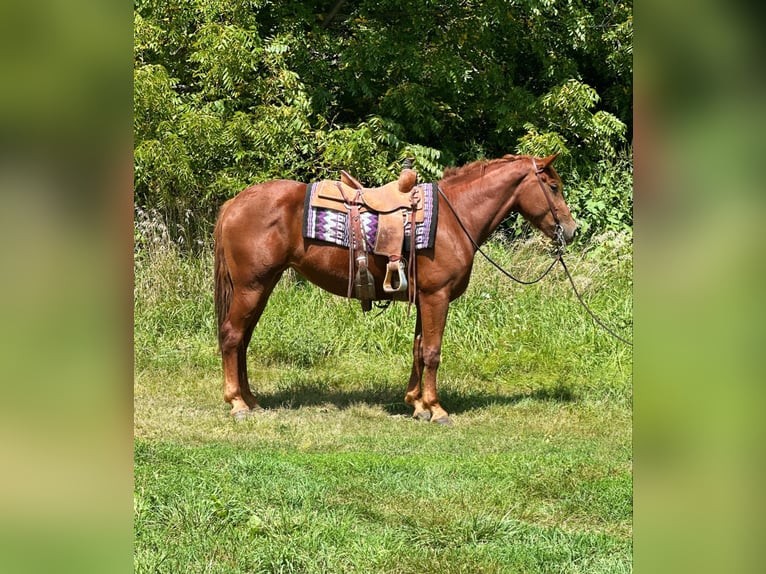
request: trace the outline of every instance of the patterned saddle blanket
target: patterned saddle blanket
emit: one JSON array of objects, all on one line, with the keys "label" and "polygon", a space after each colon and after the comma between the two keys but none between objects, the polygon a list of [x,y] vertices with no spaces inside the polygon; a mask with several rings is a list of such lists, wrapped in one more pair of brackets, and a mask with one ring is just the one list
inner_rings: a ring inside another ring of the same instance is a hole
[{"label": "patterned saddle blanket", "polygon": [[[347,220],[348,214],[341,211],[312,206],[312,200],[320,186],[321,182],[307,185],[303,224],[303,237],[330,243],[343,247],[349,248],[349,238]],[[436,191],[436,184],[427,183],[419,185],[423,198],[423,209],[422,222],[416,222],[415,237],[415,247],[419,250],[433,248],[438,216],[438,195]],[[364,211],[360,214],[362,228],[365,238],[368,251],[372,253],[378,229],[378,214],[370,211]],[[411,238],[411,223],[407,220],[405,224],[404,252],[408,252]]]}]

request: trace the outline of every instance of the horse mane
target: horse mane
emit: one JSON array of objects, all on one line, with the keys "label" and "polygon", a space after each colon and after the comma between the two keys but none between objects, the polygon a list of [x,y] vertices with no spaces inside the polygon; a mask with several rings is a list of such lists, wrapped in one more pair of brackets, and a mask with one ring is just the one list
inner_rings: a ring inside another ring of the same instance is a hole
[{"label": "horse mane", "polygon": [[[478,160],[459,167],[447,167],[443,172],[442,181],[460,177],[475,177],[477,171],[480,171],[480,176],[482,176],[487,168],[498,164],[511,162],[523,159],[530,159],[534,156],[526,155],[505,154],[502,158],[488,160],[484,159]],[[554,178],[560,180],[560,178],[553,165],[549,164],[546,169],[550,171]]]},{"label": "horse mane", "polygon": [[489,160],[483,159],[478,160],[459,167],[447,167],[443,172],[442,180],[458,177],[463,177],[471,175],[478,170],[485,170],[489,167],[497,164],[509,162],[528,157],[526,156],[507,154],[501,158]]}]

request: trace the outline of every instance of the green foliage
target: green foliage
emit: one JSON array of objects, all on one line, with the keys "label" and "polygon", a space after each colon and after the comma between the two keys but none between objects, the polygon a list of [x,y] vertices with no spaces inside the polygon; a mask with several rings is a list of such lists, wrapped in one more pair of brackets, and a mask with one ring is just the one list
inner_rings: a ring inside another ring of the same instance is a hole
[{"label": "green foliage", "polygon": [[613,159],[617,153],[617,146],[623,141],[626,125],[612,114],[603,110],[592,112],[592,108],[599,102],[599,96],[593,88],[576,80],[569,80],[562,85],[556,87],[539,99],[539,107],[533,115],[543,128],[528,122],[524,126],[528,133],[520,138],[517,149],[518,153],[544,156],[550,153],[560,153],[565,167],[571,169],[578,165],[591,166],[585,159],[593,158],[600,162],[602,158]]},{"label": "green foliage", "polygon": [[201,26],[195,35],[193,46],[194,51],[189,55],[188,62],[196,65],[193,73],[203,96],[209,98],[239,98],[248,87],[246,82],[256,69],[260,60],[261,40],[254,31],[248,31],[233,25],[228,25],[215,22],[209,22]]},{"label": "green foliage", "polygon": [[389,168],[389,157],[385,145],[386,137],[380,118],[372,117],[367,122],[363,122],[354,128],[345,128],[334,130],[328,133],[322,133],[322,163],[328,175],[339,166],[344,166],[347,171],[358,176],[369,185],[388,180],[394,176],[395,171]]},{"label": "green foliage", "polygon": [[580,225],[579,231],[580,239],[587,238],[604,231],[630,232],[633,226],[632,199],[633,181],[632,158],[626,152],[609,159],[601,159],[587,177],[580,176],[577,171],[572,171],[565,188],[567,203]]},{"label": "green foliage", "polygon": [[[349,170],[371,186],[394,179],[404,157],[415,157],[422,180],[438,179],[444,167],[515,151],[545,155],[558,151],[565,183],[571,172],[585,179],[598,172],[599,162],[612,161],[629,145],[632,134],[632,2],[505,0],[457,3],[445,0],[416,0],[407,3],[365,0],[345,4],[330,23],[327,2],[296,3],[279,0],[136,0],[134,12],[134,94],[135,196],[142,209],[158,209],[174,220],[191,210],[199,238],[208,234],[220,203],[252,183],[284,176],[304,181],[337,176],[340,169]],[[604,217],[589,226],[596,231]]]}]

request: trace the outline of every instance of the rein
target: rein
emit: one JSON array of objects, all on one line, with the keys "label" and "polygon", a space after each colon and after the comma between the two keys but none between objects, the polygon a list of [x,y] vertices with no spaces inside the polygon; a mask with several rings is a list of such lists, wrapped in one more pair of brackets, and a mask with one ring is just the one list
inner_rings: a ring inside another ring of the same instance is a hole
[{"label": "rein", "polygon": [[576,296],[581,304],[584,308],[597,324],[615,338],[631,347],[634,346],[632,342],[627,340],[618,334],[613,330],[602,322],[585,303],[582,298],[576,287],[573,279],[561,255],[559,255],[557,259],[561,264],[564,270]]},{"label": "rein", "polygon": [[556,226],[554,232],[554,239],[557,245],[554,254],[554,258],[546,270],[536,279],[529,281],[520,280],[503,268],[488,256],[471,236],[448,198],[441,188],[437,186],[438,192],[445,201],[455,217],[459,225],[475,249],[489,262],[504,275],[516,282],[525,285],[535,284],[547,276],[557,262],[560,262],[579,302],[598,325],[615,338],[632,347],[633,343],[625,339],[609,327],[587,306],[579,292],[563,258],[563,254],[566,243],[563,234],[563,230],[550,194],[540,176],[543,170],[538,167],[533,157],[532,159],[535,175],[547,202]]}]

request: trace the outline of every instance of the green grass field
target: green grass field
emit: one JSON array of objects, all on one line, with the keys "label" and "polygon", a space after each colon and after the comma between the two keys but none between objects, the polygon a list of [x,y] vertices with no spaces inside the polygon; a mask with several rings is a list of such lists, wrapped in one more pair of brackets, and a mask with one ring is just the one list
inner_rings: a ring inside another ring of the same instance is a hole
[{"label": "green grass field", "polygon": [[[134,563],[136,572],[298,572],[302,573],[547,572],[615,573],[632,571],[632,350],[600,330],[579,306],[561,271],[536,286],[514,285],[478,258],[469,291],[450,308],[439,375],[440,400],[456,424],[450,427],[412,421],[403,399],[409,372],[414,316],[400,303],[378,317],[362,314],[358,304],[334,297],[291,275],[278,285],[250,346],[250,383],[268,412],[239,424],[231,420],[222,398],[222,379],[216,345],[210,255],[183,259],[168,245],[143,252],[136,258],[135,347],[135,422]],[[567,255],[567,262],[587,302],[622,333],[629,336],[632,325],[632,246],[629,236],[606,235]],[[529,277],[546,266],[548,256],[542,240],[510,245],[494,238],[488,252],[520,276]]]}]

